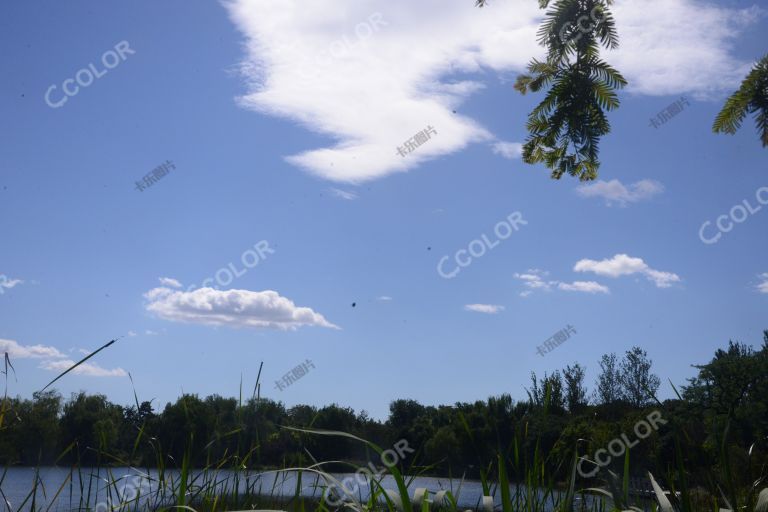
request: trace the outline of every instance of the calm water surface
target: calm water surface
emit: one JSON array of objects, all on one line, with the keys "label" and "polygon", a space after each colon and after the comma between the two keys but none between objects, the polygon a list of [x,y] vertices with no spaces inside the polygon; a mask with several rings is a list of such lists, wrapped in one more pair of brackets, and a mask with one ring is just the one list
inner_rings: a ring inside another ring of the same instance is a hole
[{"label": "calm water surface", "polygon": [[[148,503],[146,496],[158,494],[158,473],[154,470],[148,471],[130,468],[113,468],[107,469],[81,468],[79,473],[58,467],[43,467],[37,471],[33,468],[9,468],[1,485],[0,505],[5,498],[4,511],[30,510],[33,501],[30,493],[33,488],[37,472],[40,478],[35,496],[35,509],[44,511],[50,506],[50,512],[77,510],[86,503],[97,512],[108,512],[111,503],[115,504],[135,499],[137,495],[146,509],[161,503]],[[202,481],[211,482],[223,489],[233,489],[237,480],[240,491],[244,491],[249,488],[264,495],[291,497],[296,492],[297,475],[293,472],[235,473],[228,470],[192,473],[197,478],[191,487],[191,494],[195,493]],[[449,490],[458,497],[459,506],[463,508],[477,508],[483,495],[481,483],[474,481],[463,481],[430,477],[417,477],[410,483],[409,488],[411,496],[415,488],[424,487],[432,493],[442,490]],[[302,477],[301,494],[306,497],[320,496],[323,482],[311,473],[304,473]],[[382,481],[383,488],[396,490],[395,480],[387,475]],[[175,471],[166,471],[166,480],[177,481],[179,473]],[[361,485],[360,492],[363,498],[368,495],[368,487]],[[352,474],[333,474],[340,480]]]}]

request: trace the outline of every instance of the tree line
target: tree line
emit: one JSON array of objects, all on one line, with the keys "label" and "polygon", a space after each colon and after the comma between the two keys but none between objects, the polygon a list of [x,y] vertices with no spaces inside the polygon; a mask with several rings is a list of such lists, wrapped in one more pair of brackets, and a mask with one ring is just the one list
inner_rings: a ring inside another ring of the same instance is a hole
[{"label": "tree line", "polygon": [[[346,438],[311,435],[288,427],[344,431],[387,447],[404,438],[416,452],[405,462],[434,474],[478,476],[499,453],[517,458],[533,457],[536,452],[547,454],[546,463],[554,467],[577,451],[586,456],[623,433],[631,432],[634,424],[651,410],[658,410],[670,424],[632,449],[633,469],[663,470],[675,450],[682,450],[695,479],[695,468],[711,468],[723,463],[724,445],[730,462],[756,456],[767,462],[764,443],[768,438],[768,330],[758,350],[736,341],[717,351],[709,362],[697,366],[697,375],[681,387],[679,397],[659,403],[654,396],[661,384],[645,351],[635,346],[621,357],[606,353],[599,362],[600,371],[591,390],[585,384],[585,368],[577,363],[541,377],[532,372],[526,400],[515,401],[508,393],[478,401],[432,406],[404,398],[392,401],[386,421],[373,420],[367,413],[336,404],[319,407],[300,405],[290,407],[268,398],[255,397],[245,401],[214,395],[203,398],[187,393],[158,411],[147,401],[127,406],[112,403],[104,395],[79,392],[66,399],[54,390],[35,394],[32,399],[5,398],[0,416],[0,462],[4,465],[130,465],[146,467],[178,467],[185,457],[199,468],[230,459],[251,469],[305,466],[315,461],[341,460],[362,463],[373,459],[362,444]],[[674,429],[685,432],[685,446],[674,446]]]}]

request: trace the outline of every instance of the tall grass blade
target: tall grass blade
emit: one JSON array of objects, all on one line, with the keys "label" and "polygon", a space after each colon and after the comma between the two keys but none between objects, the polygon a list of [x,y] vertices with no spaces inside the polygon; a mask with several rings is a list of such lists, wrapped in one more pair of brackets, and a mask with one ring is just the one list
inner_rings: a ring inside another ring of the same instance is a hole
[{"label": "tall grass blade", "polygon": [[659,503],[659,508],[660,512],[674,512],[674,510],[671,503],[664,492],[656,481],[652,474],[648,471],[648,475],[650,479],[654,492]]},{"label": "tall grass blade", "polygon": [[46,385],[40,392],[44,391],[54,383],[65,375],[73,370],[100,352],[113,344],[123,337],[117,338],[110,341],[95,351],[85,357],[66,370],[60,374]]}]

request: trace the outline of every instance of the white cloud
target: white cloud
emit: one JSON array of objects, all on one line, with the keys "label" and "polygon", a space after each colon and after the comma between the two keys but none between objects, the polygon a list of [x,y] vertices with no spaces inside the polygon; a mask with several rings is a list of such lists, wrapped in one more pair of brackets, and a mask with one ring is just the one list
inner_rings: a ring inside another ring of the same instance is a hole
[{"label": "white cloud", "polygon": [[[297,0],[229,0],[225,3],[231,18],[245,37],[245,54],[240,68],[247,81],[247,93],[238,100],[244,108],[294,121],[333,140],[328,146],[308,150],[288,157],[289,161],[320,177],[340,182],[358,183],[411,169],[425,161],[461,150],[473,142],[492,141],[496,138],[472,118],[454,113],[456,107],[483,87],[480,72],[487,70],[503,73],[523,71],[529,59],[544,55],[535,35],[543,14],[534,1],[509,0],[478,9],[471,0],[425,0],[416,3],[381,0],[314,0],[310,3]],[[759,9],[739,10],[719,7],[703,0],[619,0],[613,8],[622,45],[606,58],[625,74],[634,93],[661,95],[690,93],[699,96],[733,90],[751,64],[733,56],[733,43],[743,28],[761,16]],[[438,133],[406,157],[397,156],[396,147],[430,124]],[[458,74],[478,76],[478,80],[454,80]],[[508,120],[510,127],[524,122],[524,118]],[[517,93],[509,90],[509,100],[514,101]]]},{"label": "white cloud", "polygon": [[151,336],[155,336],[159,335],[159,333],[155,331],[147,329],[146,331],[145,329],[145,335]]},{"label": "white cloud", "polygon": [[529,289],[524,291],[519,294],[523,297],[529,296],[534,291],[538,290],[543,291],[550,291],[553,285],[557,285],[557,281],[548,281],[544,279],[549,275],[549,273],[538,269],[530,269],[524,274],[515,273],[514,277],[522,281],[523,281],[524,286]]},{"label": "white cloud", "polygon": [[358,198],[358,196],[356,193],[335,188],[331,188],[330,191],[334,196],[346,200],[354,200]]},{"label": "white cloud", "polygon": [[521,143],[500,141],[493,144],[492,147],[493,153],[500,155],[505,158],[510,159],[516,159],[521,157],[523,148],[523,144]]},{"label": "white cloud", "polygon": [[134,337],[137,336],[137,333],[131,330],[129,330],[127,335],[130,337]]},{"label": "white cloud", "polygon": [[19,279],[9,278],[7,276],[0,274],[0,296],[3,293],[4,289],[11,289],[18,285],[23,283],[23,281]]},{"label": "white cloud", "polygon": [[210,288],[201,288],[188,292],[178,291],[167,288],[154,288],[144,295],[149,302],[146,306],[147,310],[166,320],[218,326],[266,328],[293,330],[302,326],[318,326],[332,328],[339,328],[328,321],[320,314],[307,307],[298,307],[290,300],[271,290],[255,291],[233,289],[224,291]]},{"label": "white cloud", "polygon": [[499,305],[483,304],[469,304],[464,306],[464,310],[475,312],[487,314],[496,314],[505,309],[504,306]]},{"label": "white cloud", "polygon": [[[127,372],[121,368],[105,369],[94,363],[86,362],[74,369],[71,373],[79,375],[95,377],[123,377],[127,376]],[[46,370],[62,372],[73,366],[76,362],[72,360],[64,359],[65,360],[48,361],[41,363],[39,367]]]},{"label": "white cloud", "polygon": [[[39,345],[22,345],[13,340],[0,339],[0,354],[8,353],[10,359],[45,359],[40,363],[39,368],[54,371],[63,371],[73,366],[76,362],[65,358],[67,357],[53,346]],[[101,377],[104,376],[126,376],[127,374],[123,369],[119,368],[110,370],[102,368],[95,364],[86,362],[72,372],[81,375]],[[83,353],[90,353],[82,349],[77,350]]]},{"label": "white cloud", "polygon": [[[736,88],[753,63],[738,60],[733,53],[735,42],[744,29],[764,16],[766,12],[755,6],[745,9],[732,9],[701,0],[624,0],[616,3],[613,11],[621,41],[621,47],[610,55],[610,61],[629,81],[628,90],[635,93],[654,95],[669,95],[689,93],[701,98],[717,96]],[[683,19],[685,28],[681,29]]]},{"label": "white cloud", "polygon": [[763,293],[768,294],[768,273],[764,273],[759,276],[759,277],[764,281],[757,285],[757,290],[761,293]]},{"label": "white cloud", "polygon": [[612,258],[599,261],[587,259],[583,259],[577,262],[574,267],[574,271],[579,272],[592,272],[598,275],[615,278],[617,277],[635,274],[643,274],[659,288],[668,288],[674,283],[681,281],[680,277],[675,273],[659,271],[651,268],[640,258],[631,257],[625,254],[617,254]]},{"label": "white cloud", "polygon": [[393,300],[393,298],[389,296],[383,295],[385,296],[380,296],[376,299],[379,301],[384,302],[388,302]]},{"label": "white cloud", "polygon": [[548,290],[558,281],[545,281],[545,279],[550,273],[536,268],[530,268],[526,274],[519,274],[515,273],[515,278],[519,279],[525,283],[525,286],[534,290]]},{"label": "white cloud", "polygon": [[563,283],[565,282],[558,283],[558,289],[565,291],[571,291],[589,293],[595,294],[596,293],[602,293],[606,294],[610,293],[609,288],[594,281],[576,281],[572,283]]},{"label": "white cloud", "polygon": [[13,340],[0,339],[0,355],[7,352],[12,359],[39,358],[61,358],[66,357],[59,350],[52,346],[38,345],[21,345],[17,342]]},{"label": "white cloud", "polygon": [[172,278],[164,277],[160,277],[159,280],[162,286],[176,288],[181,288],[182,284],[177,280]]},{"label": "white cloud", "polygon": [[607,287],[596,282],[591,281],[587,282],[583,281],[577,281],[572,283],[568,283],[556,280],[547,280],[549,272],[536,269],[529,269],[527,273],[523,274],[514,273],[514,277],[522,281],[524,285],[527,289],[520,293],[520,297],[526,297],[530,295],[535,291],[542,291],[549,292],[555,289],[563,291],[567,291],[589,293],[611,293]]},{"label": "white cloud", "polygon": [[662,184],[656,181],[647,179],[639,181],[633,184],[626,186],[617,179],[607,181],[599,180],[594,183],[582,185],[576,189],[577,193],[583,197],[602,197],[610,207],[615,202],[624,208],[627,204],[649,199],[663,192],[664,188]]}]

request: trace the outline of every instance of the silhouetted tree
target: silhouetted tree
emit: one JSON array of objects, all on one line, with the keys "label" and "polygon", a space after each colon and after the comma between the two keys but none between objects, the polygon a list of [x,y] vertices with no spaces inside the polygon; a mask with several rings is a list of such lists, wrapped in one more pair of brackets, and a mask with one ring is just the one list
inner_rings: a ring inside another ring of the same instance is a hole
[{"label": "silhouetted tree", "polygon": [[587,390],[584,384],[585,370],[577,362],[573,366],[567,365],[563,373],[563,377],[565,382],[565,394],[568,411],[575,414],[581,411],[587,404]]},{"label": "silhouetted tree", "polygon": [[652,403],[656,393],[660,385],[660,378],[651,372],[652,361],[647,356],[647,352],[636,346],[626,352],[625,356],[621,363],[619,377],[619,381],[621,385],[621,398],[634,407],[640,408]]},{"label": "silhouetted tree", "polygon": [[597,380],[594,399],[596,403],[608,405],[614,403],[622,398],[622,389],[617,366],[617,358],[615,353],[603,355],[599,363],[601,371]]}]

